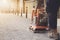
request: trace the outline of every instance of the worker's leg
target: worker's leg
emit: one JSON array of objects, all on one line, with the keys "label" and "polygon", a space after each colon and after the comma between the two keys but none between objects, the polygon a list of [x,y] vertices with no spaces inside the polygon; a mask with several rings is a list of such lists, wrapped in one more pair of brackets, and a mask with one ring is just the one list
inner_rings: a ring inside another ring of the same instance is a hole
[{"label": "worker's leg", "polygon": [[49,21],[48,20],[49,24],[49,28],[55,30],[53,29],[57,29],[57,13],[48,13],[48,17]]},{"label": "worker's leg", "polygon": [[[50,35],[54,34],[54,35],[56,38],[58,33],[57,30],[57,12],[55,13],[48,13],[48,17],[49,27],[50,31],[48,32],[52,34],[48,34]],[[55,34],[56,34],[56,35],[55,36]],[[53,37],[53,36],[52,35],[52,37]]]}]

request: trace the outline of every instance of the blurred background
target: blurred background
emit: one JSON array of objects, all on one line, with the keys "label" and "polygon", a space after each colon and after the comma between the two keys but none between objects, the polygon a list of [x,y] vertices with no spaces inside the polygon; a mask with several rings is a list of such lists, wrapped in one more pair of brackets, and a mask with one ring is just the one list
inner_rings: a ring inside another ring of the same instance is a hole
[{"label": "blurred background", "polygon": [[[0,0],[0,13],[17,13],[17,14],[21,13],[21,9],[23,13],[26,13],[26,9],[27,7],[28,13],[31,13],[34,5],[36,9],[36,7],[38,2],[38,0]],[[46,4],[46,0],[44,0],[44,5],[46,5],[45,2]],[[60,16],[60,14],[58,14],[58,19]]]}]

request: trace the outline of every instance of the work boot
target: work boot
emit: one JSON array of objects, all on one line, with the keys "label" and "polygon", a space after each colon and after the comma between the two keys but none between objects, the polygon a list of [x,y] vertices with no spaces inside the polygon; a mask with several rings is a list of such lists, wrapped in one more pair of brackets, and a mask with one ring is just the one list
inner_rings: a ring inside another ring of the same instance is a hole
[{"label": "work boot", "polygon": [[48,33],[49,38],[54,38],[52,39],[58,40],[59,32],[58,34],[57,29],[53,29],[55,30],[50,30]]},{"label": "work boot", "polygon": [[48,32],[48,36],[49,38],[53,38],[53,30],[49,30]]},{"label": "work boot", "polygon": [[59,34],[57,31],[57,29],[54,29],[53,34],[53,38],[56,40],[58,40]]},{"label": "work boot", "polygon": [[59,40],[59,33],[55,33],[54,32],[53,37],[55,40]]}]

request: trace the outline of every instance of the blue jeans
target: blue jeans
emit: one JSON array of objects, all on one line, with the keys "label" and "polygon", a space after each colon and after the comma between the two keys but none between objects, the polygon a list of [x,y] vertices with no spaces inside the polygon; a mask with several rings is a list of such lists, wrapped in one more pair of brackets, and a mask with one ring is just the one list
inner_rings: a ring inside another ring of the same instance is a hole
[{"label": "blue jeans", "polygon": [[57,29],[57,12],[55,13],[48,13],[48,19],[49,29]]}]

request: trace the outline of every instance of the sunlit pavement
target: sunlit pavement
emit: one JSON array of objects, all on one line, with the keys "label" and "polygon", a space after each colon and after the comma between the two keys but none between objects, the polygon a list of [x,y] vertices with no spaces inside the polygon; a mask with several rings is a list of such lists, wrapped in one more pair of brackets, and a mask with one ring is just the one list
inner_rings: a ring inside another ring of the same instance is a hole
[{"label": "sunlit pavement", "polygon": [[[25,15],[21,17],[21,16],[13,15],[13,14],[0,14],[0,40],[53,40],[53,39],[48,38],[47,33],[44,34],[44,33],[34,33],[29,30],[29,26],[30,26],[30,18],[31,16],[28,17],[26,20]],[[60,24],[57,25],[60,26]],[[60,23],[60,22],[57,22]],[[58,30],[60,30],[58,29]],[[59,28],[59,27],[58,27]]]},{"label": "sunlit pavement", "polygon": [[60,19],[57,20],[57,24],[58,28],[57,26],[58,29],[59,34],[60,32]]}]

